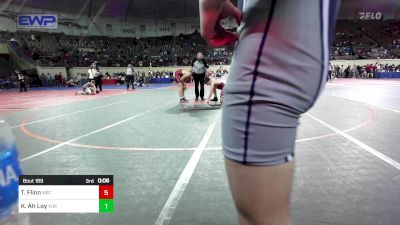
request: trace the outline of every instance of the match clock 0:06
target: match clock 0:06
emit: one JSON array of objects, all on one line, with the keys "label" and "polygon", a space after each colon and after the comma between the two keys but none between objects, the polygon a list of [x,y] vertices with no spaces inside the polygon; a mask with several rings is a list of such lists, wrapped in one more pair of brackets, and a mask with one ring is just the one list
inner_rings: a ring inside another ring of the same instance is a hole
[{"label": "match clock 0:06", "polygon": [[109,184],[110,183],[110,179],[108,178],[98,178],[98,183],[101,184]]}]

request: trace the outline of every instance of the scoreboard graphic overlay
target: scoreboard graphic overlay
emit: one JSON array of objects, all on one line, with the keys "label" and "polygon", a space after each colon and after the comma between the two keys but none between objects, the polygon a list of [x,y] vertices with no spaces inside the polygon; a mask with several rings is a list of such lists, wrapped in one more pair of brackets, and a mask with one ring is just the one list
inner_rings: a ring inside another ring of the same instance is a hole
[{"label": "scoreboard graphic overlay", "polygon": [[19,177],[19,212],[22,213],[112,213],[114,210],[114,198],[113,175],[23,175]]}]

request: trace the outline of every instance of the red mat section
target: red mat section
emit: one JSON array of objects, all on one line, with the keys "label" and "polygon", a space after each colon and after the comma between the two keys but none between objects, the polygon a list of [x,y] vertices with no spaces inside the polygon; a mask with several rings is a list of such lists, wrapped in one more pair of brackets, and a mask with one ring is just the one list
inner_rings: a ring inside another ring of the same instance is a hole
[{"label": "red mat section", "polygon": [[60,105],[66,104],[74,102],[90,100],[112,96],[126,93],[126,91],[118,90],[103,90],[100,95],[82,96],[75,96],[75,91],[62,91],[47,90],[43,91],[38,91],[26,92],[20,93],[15,91],[5,92],[0,92],[0,115],[17,112],[18,111],[34,109],[42,108]]}]

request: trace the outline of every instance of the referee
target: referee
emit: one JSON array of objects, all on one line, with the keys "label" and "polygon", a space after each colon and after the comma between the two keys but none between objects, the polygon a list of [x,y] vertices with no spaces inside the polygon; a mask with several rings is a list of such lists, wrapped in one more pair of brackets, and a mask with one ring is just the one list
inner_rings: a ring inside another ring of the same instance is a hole
[{"label": "referee", "polygon": [[88,81],[90,81],[94,80],[94,76],[95,70],[93,68],[93,63],[88,70],[87,75],[88,73]]},{"label": "referee", "polygon": [[[197,102],[200,95],[202,101],[204,101],[204,81],[207,67],[208,69],[209,67],[202,53],[200,52],[198,52],[196,58],[193,59],[191,65],[193,69],[193,78],[195,82],[195,90],[196,100]],[[200,94],[198,87],[200,83]]]},{"label": "referee", "polygon": [[92,63],[92,64],[89,70],[88,71],[89,76],[89,80],[94,80],[95,82],[96,89],[96,93],[99,93],[99,91],[102,91],[102,77],[99,69],[96,63]]},{"label": "referee", "polygon": [[15,72],[18,78],[19,82],[20,91],[21,93],[23,88],[25,93],[26,91],[27,93],[26,81],[25,77],[19,70],[15,70]]},{"label": "referee", "polygon": [[95,80],[96,90],[98,86],[100,93],[102,90],[102,80],[103,74],[101,72],[97,61],[94,62],[94,63],[96,71],[98,72],[94,74],[97,74],[97,77],[95,77]]},{"label": "referee", "polygon": [[134,78],[135,80],[134,74],[135,76],[134,71],[132,67],[132,64],[128,64],[127,73],[126,71],[126,76],[127,90],[129,90],[130,83],[132,86],[132,90],[135,89],[134,86]]}]

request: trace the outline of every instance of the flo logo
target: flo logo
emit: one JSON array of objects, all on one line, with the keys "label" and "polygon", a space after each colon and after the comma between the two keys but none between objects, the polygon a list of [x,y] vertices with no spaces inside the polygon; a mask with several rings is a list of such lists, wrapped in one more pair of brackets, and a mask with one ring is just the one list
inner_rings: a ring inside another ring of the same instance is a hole
[{"label": "flo logo", "polygon": [[52,29],[56,29],[58,26],[58,20],[57,15],[53,14],[21,14],[23,15],[18,15],[17,22],[17,28],[39,28]]},{"label": "flo logo", "polygon": [[381,20],[383,16],[384,15],[380,12],[359,12],[360,17],[359,18],[359,19],[364,20]]}]

